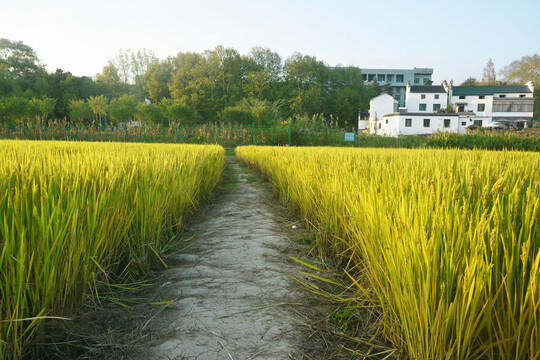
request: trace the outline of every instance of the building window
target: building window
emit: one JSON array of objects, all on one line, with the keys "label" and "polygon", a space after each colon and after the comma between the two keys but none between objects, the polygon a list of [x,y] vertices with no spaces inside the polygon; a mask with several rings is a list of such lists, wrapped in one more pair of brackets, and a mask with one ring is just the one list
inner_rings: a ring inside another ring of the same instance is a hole
[{"label": "building window", "polygon": [[477,112],[478,110],[478,112],[482,112],[485,111],[485,104],[478,104]]},{"label": "building window", "polygon": [[406,120],[405,118],[405,127],[412,127],[412,120],[411,118],[407,118]]},{"label": "building window", "polygon": [[476,125],[480,127],[482,127],[482,125],[483,121],[481,120],[474,120],[474,125]]},{"label": "building window", "polygon": [[449,119],[444,119],[444,128],[449,128],[450,126],[451,120]]},{"label": "building window", "polygon": [[465,110],[464,105],[458,105],[458,112],[464,112]]},{"label": "building window", "polygon": [[419,84],[420,82],[420,78],[414,78],[414,84]]},{"label": "building window", "polygon": [[522,94],[519,95],[520,98],[523,98],[527,95]]},{"label": "building window", "polygon": [[363,81],[367,81],[367,75],[366,74],[362,74]]},{"label": "building window", "polygon": [[435,94],[434,97],[434,99],[439,99],[439,94]]},{"label": "building window", "polygon": [[498,102],[493,104],[493,112],[532,112],[534,103],[532,101],[529,103],[514,102],[509,100],[505,101]]},{"label": "building window", "polygon": [[381,124],[379,122],[378,127],[380,130],[381,128]]},{"label": "building window", "polygon": [[375,76],[374,74],[368,74],[368,82],[372,82]]},{"label": "building window", "polygon": [[425,94],[421,94],[421,99],[425,99],[426,97],[426,95]]},{"label": "building window", "polygon": [[391,74],[387,74],[386,77],[388,82],[393,82],[393,77],[395,76]]},{"label": "building window", "polygon": [[459,99],[464,99],[467,97],[465,96],[461,95],[460,94]]},{"label": "building window", "polygon": [[506,95],[499,95],[499,98],[506,98]]},{"label": "building window", "polygon": [[441,106],[440,104],[433,104],[433,111],[435,112],[439,110],[440,110]]},{"label": "building window", "polygon": [[460,124],[463,126],[467,125],[466,124],[466,122],[464,121]]},{"label": "building window", "polygon": [[479,98],[480,99],[485,99],[485,96],[484,95],[480,95]]},{"label": "building window", "polygon": [[385,82],[385,75],[383,74],[378,74],[377,77],[378,82]]},{"label": "building window", "polygon": [[404,75],[396,75],[396,82],[401,83],[405,82],[404,81]]},{"label": "building window", "polygon": [[424,119],[423,124],[424,127],[430,127],[430,119]]},{"label": "building window", "polygon": [[426,111],[426,104],[419,104],[419,111]]},{"label": "building window", "polygon": [[388,119],[386,119],[386,124],[388,124]]}]

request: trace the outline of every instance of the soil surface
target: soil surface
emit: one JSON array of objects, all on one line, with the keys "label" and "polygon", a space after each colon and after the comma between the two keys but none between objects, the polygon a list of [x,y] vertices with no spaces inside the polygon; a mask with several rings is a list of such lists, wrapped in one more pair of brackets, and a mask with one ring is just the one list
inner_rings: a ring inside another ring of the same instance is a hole
[{"label": "soil surface", "polygon": [[216,201],[195,215],[194,220],[188,226],[185,238],[193,237],[179,253],[167,257],[168,268],[152,288],[150,302],[175,300],[155,314],[143,331],[144,344],[140,343],[138,359],[301,359],[306,343],[305,329],[298,324],[302,322],[299,312],[308,300],[307,292],[290,276],[298,276],[302,266],[290,260],[289,256],[297,256],[304,246],[290,240],[292,228],[287,210],[272,196],[271,189],[249,170],[244,168],[235,160],[229,159],[225,182]]}]

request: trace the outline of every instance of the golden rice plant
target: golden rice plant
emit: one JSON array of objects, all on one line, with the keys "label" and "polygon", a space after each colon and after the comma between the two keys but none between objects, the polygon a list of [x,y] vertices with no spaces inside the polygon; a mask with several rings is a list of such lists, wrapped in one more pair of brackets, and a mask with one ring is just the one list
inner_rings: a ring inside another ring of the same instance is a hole
[{"label": "golden rice plant", "polygon": [[[540,153],[500,151],[359,149],[242,147],[237,149],[237,156],[246,163],[258,168],[271,179],[283,199],[290,202],[325,233],[323,248],[346,254],[349,267],[363,266],[370,282],[363,294],[377,294],[371,300],[381,308],[383,334],[404,354],[413,359],[540,359]],[[367,286],[355,279],[357,286]]]},{"label": "golden rice plant", "polygon": [[0,358],[15,358],[25,353],[28,342],[47,316],[65,315],[81,302],[86,294],[95,290],[97,282],[115,270],[131,274],[139,274],[147,271],[152,254],[156,254],[165,235],[181,225],[182,219],[218,182],[224,165],[224,149],[217,146],[148,144],[0,141]]}]

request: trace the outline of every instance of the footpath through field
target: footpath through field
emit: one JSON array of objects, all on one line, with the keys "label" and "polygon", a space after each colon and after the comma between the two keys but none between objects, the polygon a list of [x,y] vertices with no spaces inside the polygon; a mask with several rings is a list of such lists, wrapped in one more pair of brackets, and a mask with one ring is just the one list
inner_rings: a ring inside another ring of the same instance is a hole
[{"label": "footpath through field", "polygon": [[167,259],[169,266],[157,285],[152,298],[166,300],[177,299],[173,304],[159,313],[149,324],[146,348],[139,356],[143,359],[301,359],[306,336],[298,324],[302,304],[307,301],[306,294],[289,275],[298,275],[299,267],[288,258],[297,255],[300,245],[290,241],[290,231],[286,232],[284,228],[289,220],[284,216],[288,213],[271,194],[270,188],[248,170],[243,168],[234,160],[230,160],[223,189],[214,203],[202,210],[188,226],[188,236],[195,236],[187,248]]}]

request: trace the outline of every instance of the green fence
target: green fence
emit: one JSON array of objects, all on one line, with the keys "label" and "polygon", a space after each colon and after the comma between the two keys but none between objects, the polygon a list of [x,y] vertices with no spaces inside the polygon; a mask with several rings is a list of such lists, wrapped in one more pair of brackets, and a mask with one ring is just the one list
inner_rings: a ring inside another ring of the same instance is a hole
[{"label": "green fence", "polygon": [[14,125],[0,124],[0,138],[7,139],[52,140],[87,141],[141,142],[164,143],[191,143],[196,144],[213,143],[225,146],[250,145],[291,145],[291,127],[262,127],[254,125],[226,125],[215,123],[196,126],[161,126],[151,125],[131,126],[126,125],[110,126],[93,125],[89,126],[79,125],[72,125],[68,123],[53,123],[49,124],[20,124]]}]

